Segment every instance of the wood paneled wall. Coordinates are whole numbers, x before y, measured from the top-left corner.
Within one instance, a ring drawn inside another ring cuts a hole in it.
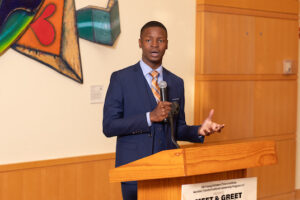
[[[220,6],[224,7],[248,9],[253,10],[271,11],[278,12],[287,13],[298,14],[298,1],[296,0],[262,0],[264,1],[256,0],[241,0],[237,1],[233,0],[197,0],[197,4],[200,5],[204,4],[207,5]]]
[[[248,170],[248,176],[258,176],[258,193],[259,199],[268,200],[291,200],[295,198],[295,170],[297,99],[298,41],[298,1],[290,0],[263,1],[255,0],[230,1],[226,0],[197,0],[196,30],[196,66],[195,99],[195,123],[201,123],[211,108],[215,109],[214,121],[227,124],[222,134],[216,134],[205,139],[207,144],[258,139],[272,139],[277,141],[278,165],[270,166]],[[292,75],[283,75],[283,60],[291,60],[293,64]]]
[[[104,154],[102,155],[88,156],[54,160],[33,162],[0,166],[0,200],[97,200],[101,199],[106,200],[122,200],[120,184],[118,183],[109,183],[109,169],[113,169],[115,156],[114,154]]]
[[[300,190],[299,189],[297,190],[296,191],[295,197],[296,196],[295,200],[300,200]]]

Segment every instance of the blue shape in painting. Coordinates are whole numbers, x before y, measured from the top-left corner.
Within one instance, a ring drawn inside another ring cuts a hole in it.
[[[89,6],[84,8],[77,11],[77,27],[79,35],[82,38],[96,43],[108,45],[112,46],[119,35],[121,31],[120,28],[119,5],[117,0],[110,0],[108,3],[107,8],[102,8],[93,6]]]

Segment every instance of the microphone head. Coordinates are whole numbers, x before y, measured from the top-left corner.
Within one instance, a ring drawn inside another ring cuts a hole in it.
[[[161,81],[160,83],[159,81],[159,88],[163,89],[167,87],[167,83],[165,81]]]

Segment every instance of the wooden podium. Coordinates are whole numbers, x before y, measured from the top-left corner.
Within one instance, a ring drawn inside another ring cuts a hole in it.
[[[181,185],[211,181],[239,178],[246,177],[247,168],[257,167],[266,165],[275,164],[277,161],[274,141],[252,141],[250,142],[205,146],[190,148],[167,150],[116,168],[110,171],[110,182],[138,181],[138,200],[181,200]]]

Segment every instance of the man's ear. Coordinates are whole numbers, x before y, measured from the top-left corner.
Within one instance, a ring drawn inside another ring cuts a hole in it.
[[[142,42],[140,37],[139,42],[139,47],[142,48]]]
[[[168,40],[166,40],[166,49],[168,49]]]

